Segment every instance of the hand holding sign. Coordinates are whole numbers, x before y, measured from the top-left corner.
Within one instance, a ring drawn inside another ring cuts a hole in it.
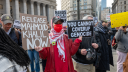
[[[82,41],[82,37],[81,35],[78,39]]]
[[[43,48],[43,47],[38,46],[34,48],[36,49],[35,50],[38,52],[44,49]]]

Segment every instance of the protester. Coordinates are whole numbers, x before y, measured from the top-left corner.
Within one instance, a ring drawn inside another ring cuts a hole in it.
[[[18,45],[22,47],[22,42],[21,33],[13,28],[12,29],[13,21],[13,20],[11,16],[7,14],[5,14],[1,16],[2,26],[2,27],[7,34],[8,35],[10,36],[12,40],[16,42]]]
[[[88,37],[86,38],[82,38],[82,43],[81,43],[77,52],[73,57],[73,59],[74,69],[78,72],[95,72],[95,66],[94,68],[93,64],[95,60],[95,59],[88,60],[86,59],[87,49],[91,48],[91,44],[93,48],[92,47],[92,51],[96,51],[94,50],[98,48],[98,44],[97,44],[93,41],[95,40],[92,41],[93,38],[94,40],[94,38],[89,37],[91,38]],[[89,15],[88,15],[84,17],[83,16],[83,20],[93,20],[93,16]],[[92,44],[91,41],[94,42]]]
[[[31,72],[40,72],[39,53],[35,49],[27,50],[29,57],[31,61],[30,66],[31,66]],[[34,64],[35,61],[35,64]],[[36,67],[34,68],[34,67]],[[34,66],[35,65],[35,66]]]
[[[126,30],[127,28],[127,26],[121,26],[117,32],[115,36],[115,40],[116,39],[118,45],[117,46],[117,53],[118,57],[117,62],[117,72],[123,72],[123,61],[124,63],[128,52],[128,43],[127,45],[128,41],[128,34]]]
[[[99,23],[96,30],[97,30],[95,34],[96,34],[96,37],[97,35],[100,40],[100,46],[99,44],[100,47],[96,50],[99,51],[101,54],[101,58],[100,56],[101,60],[99,62],[99,67],[97,67],[96,72],[106,72],[108,70],[109,72],[110,68],[109,64],[113,65],[113,59],[111,47],[111,43],[110,38],[108,32],[107,26],[108,24],[104,21],[100,22]]]
[[[72,61],[71,56],[75,54],[77,51],[79,46],[82,39],[82,37],[79,37],[79,39],[76,39],[74,42],[74,44],[71,39],[68,39],[68,36],[64,34],[64,30],[62,28],[62,23],[64,22],[61,18],[57,17],[54,17],[51,22],[51,33],[49,34],[50,42],[50,47],[44,47],[46,48],[38,47],[34,48],[39,52],[40,57],[43,59],[47,59],[46,67],[44,72],[75,72],[74,70]]]
[[[30,60],[27,54],[23,49],[24,48],[22,48],[11,39],[5,32],[1,27],[0,30],[0,72],[26,72],[26,69],[30,62]]]

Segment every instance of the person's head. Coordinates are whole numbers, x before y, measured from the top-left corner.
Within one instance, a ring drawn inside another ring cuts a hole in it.
[[[93,20],[93,16],[91,15],[85,15],[87,16],[83,17],[83,20]]]
[[[63,25],[64,20],[58,17],[54,17],[52,20],[52,26],[56,32],[60,32],[62,30],[63,26],[62,23]]]
[[[2,25],[3,29],[7,32],[12,26],[13,24],[13,20],[11,16],[7,14],[5,14],[1,16]]]
[[[109,26],[108,25],[108,22],[106,21],[100,21],[102,22],[102,26],[105,27]]]
[[[128,27],[128,26],[123,26],[123,31],[126,32]]]
[[[22,66],[26,66],[27,67],[29,65],[30,61],[29,57],[25,50],[22,48],[9,37],[1,27],[0,30],[0,55],[1,55],[7,58],[11,61],[13,62],[13,61],[17,63],[18,65]]]

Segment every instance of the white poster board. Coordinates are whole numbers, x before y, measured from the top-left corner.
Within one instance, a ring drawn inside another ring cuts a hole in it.
[[[21,24],[19,20],[15,20],[14,23],[13,27],[16,28],[21,29]]]
[[[60,18],[64,20],[63,25],[63,26],[67,26],[67,15],[66,10],[55,10],[55,13],[54,11],[55,16],[59,16]]]

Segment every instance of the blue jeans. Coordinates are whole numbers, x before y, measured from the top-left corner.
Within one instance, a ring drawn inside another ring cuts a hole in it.
[[[28,50],[28,54],[31,61],[30,65],[31,67],[31,72],[37,71],[35,72],[40,72],[39,57],[39,53],[33,49],[34,50]],[[34,70],[34,58],[35,60],[35,65],[36,65]]]

